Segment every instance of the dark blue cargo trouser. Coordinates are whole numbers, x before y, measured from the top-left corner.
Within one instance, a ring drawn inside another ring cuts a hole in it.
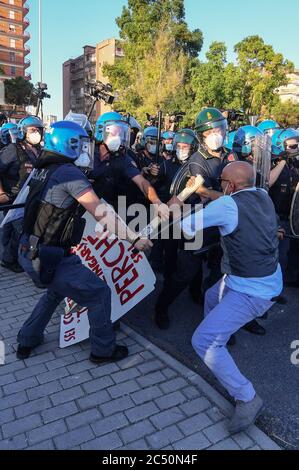
[[[109,287],[92,272],[87,268],[83,266],[79,258],[75,255],[63,258],[57,269],[53,280],[46,293],[39,301],[30,316],[21,329],[18,335],[18,341],[21,346],[32,347],[38,346],[43,340],[43,334],[46,327],[59,304],[67,297],[70,298],[81,306],[88,308],[88,314],[90,326],[90,333],[91,351],[94,355],[106,357],[111,356],[115,348],[115,333],[112,326],[111,319],[111,292]],[[23,268],[36,283],[38,280],[38,276],[33,267],[32,261],[28,259],[26,254],[20,252],[19,258],[19,262]]]
[[[4,225],[2,235],[2,240],[3,250],[2,261],[11,264],[17,263],[18,259],[18,251],[19,241],[22,231],[23,219],[19,219],[8,223]]]

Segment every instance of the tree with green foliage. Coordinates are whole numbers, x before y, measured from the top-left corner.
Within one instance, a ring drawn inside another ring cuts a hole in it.
[[[246,38],[234,47],[237,54],[237,63],[227,63],[227,49],[224,43],[214,41],[206,55],[206,62],[202,62],[193,70],[192,85],[195,97],[192,109],[193,114],[204,106],[210,106],[227,109],[243,109],[248,115],[268,112],[280,101],[276,91],[279,87],[288,83],[287,75],[293,68],[293,64],[274,51],[272,46],[265,44],[262,38],[258,36],[252,36]]]
[[[205,106],[220,108],[224,107],[226,102],[225,89],[225,71],[227,60],[227,49],[224,43],[220,42],[213,42],[210,47],[206,55],[207,61],[199,63],[198,66],[193,68],[192,73],[192,87],[195,95],[192,108],[192,112],[194,115],[199,112],[199,110]]]
[[[32,83],[22,77],[15,77],[17,78],[8,79],[4,81],[5,89],[5,99],[6,103],[17,106],[27,106],[30,104],[35,104],[33,98],[30,102],[31,93],[34,87]]]
[[[289,101],[277,103],[271,110],[271,115],[266,116],[273,118],[279,122],[281,126],[286,127],[299,127],[299,103],[295,103],[290,100]]]
[[[199,62],[197,58],[203,43],[203,37],[200,30],[190,31],[185,20],[184,0],[128,0],[128,6],[124,7],[121,16],[115,20],[119,28],[124,56],[113,65],[104,65],[104,71],[113,87],[119,94],[119,99],[116,104],[117,108],[122,109],[144,119],[140,114],[144,110],[146,105],[150,105],[149,113],[156,100],[157,89],[153,85],[158,83],[160,96],[164,97],[160,105],[165,112],[172,112],[185,101],[189,81],[191,77],[191,68]],[[168,94],[170,80],[180,85],[179,89],[175,90]],[[172,61],[179,60],[178,74],[175,78],[175,65]],[[148,83],[149,87],[146,93],[145,87],[140,81],[142,77]],[[141,71],[141,67],[145,67],[149,73],[148,79]],[[162,51],[160,45],[164,42],[166,50]],[[159,67],[167,67],[167,69],[159,71]],[[167,82],[167,70],[171,78]],[[155,57],[155,51],[159,51],[159,55]],[[157,83],[158,74],[162,75]],[[172,59],[167,58],[168,54]]]
[[[294,69],[294,65],[280,54],[275,52],[272,46],[265,44],[262,38],[256,35],[247,37],[236,45],[234,50],[237,54],[237,63],[239,70],[239,85],[238,89],[242,91],[240,99],[240,106],[249,114],[259,114],[270,110],[274,105],[278,103],[279,98],[275,92],[280,86],[287,85],[288,81],[287,76]]]

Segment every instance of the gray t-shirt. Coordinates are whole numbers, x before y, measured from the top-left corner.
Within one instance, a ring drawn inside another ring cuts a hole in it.
[[[53,173],[48,182],[42,196],[43,200],[59,208],[68,208],[73,204],[75,199],[92,189],[92,185],[82,171],[73,164],[66,164],[61,166]]]

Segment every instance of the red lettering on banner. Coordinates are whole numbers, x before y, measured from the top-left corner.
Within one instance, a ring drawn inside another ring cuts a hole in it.
[[[130,286],[133,282],[137,280],[139,276],[137,270],[134,268],[132,271],[132,277],[130,278],[128,277],[125,279],[122,287],[120,287],[120,284],[115,284],[116,291],[118,295],[125,289]]]
[[[93,238],[92,236],[88,236],[87,240],[91,243],[92,246],[96,246],[95,245],[99,240],[99,238],[97,237]]]
[[[143,260],[143,255],[141,253],[137,252],[133,252],[133,250],[135,250],[134,246],[130,246],[128,250],[130,252],[132,252],[131,257],[135,264],[137,264],[141,261]]]
[[[68,313],[64,315],[64,319],[63,321],[64,325],[70,325],[74,320],[72,313]]]
[[[108,268],[112,268],[116,266],[121,260],[123,257],[125,252],[125,248],[123,243],[120,242],[119,245],[120,253],[116,260],[112,261],[114,262],[109,262],[104,256],[102,253],[101,257],[104,263]]]
[[[76,339],[75,336],[75,330],[73,327],[73,329],[66,331],[64,335],[64,338],[66,342],[69,342]]]
[[[138,287],[133,293],[128,290],[125,290],[120,296],[120,301],[122,306],[124,305],[135,297],[144,287],[144,285],[142,285]]]
[[[99,238],[95,239],[89,236],[88,239],[93,245],[98,252],[104,245],[105,248],[104,253],[103,251],[102,256],[106,256],[105,255],[118,241],[116,238],[112,240],[106,238],[102,240],[99,240]],[[96,247],[95,244],[95,243],[97,243]],[[99,241],[99,243],[96,242]]]
[[[89,266],[92,271],[97,265],[98,264],[96,259],[94,256],[91,261],[88,266]]]
[[[135,264],[137,264],[141,261],[143,260],[143,255],[141,253],[137,253],[139,254],[132,256],[132,260],[133,260]]]
[[[77,324],[80,323],[81,319],[81,317],[80,319],[81,315],[86,314],[86,313],[88,310],[89,309],[85,308],[81,310],[76,313],[77,317]]]
[[[122,267],[117,267],[112,270],[112,272],[111,277],[114,283],[118,282],[118,281],[132,269],[134,265],[132,264],[131,263],[128,267],[127,265],[130,260],[131,259],[127,256],[125,259],[123,264]]]
[[[97,276],[98,277],[105,280],[103,273],[103,271],[101,267],[100,267],[98,263],[93,270],[93,271]]]
[[[84,246],[81,251],[81,256],[84,258],[90,254],[91,252],[89,248],[85,245]]]

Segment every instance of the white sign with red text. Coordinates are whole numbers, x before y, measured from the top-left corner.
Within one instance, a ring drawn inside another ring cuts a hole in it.
[[[154,290],[155,286],[156,278],[146,257],[143,253],[135,253],[133,248],[128,242],[117,239],[101,239],[96,232],[96,221],[92,216],[85,213],[86,225],[83,237],[81,243],[74,250],[75,254],[80,257],[82,263],[92,271],[110,287],[112,296],[112,310],[111,319],[113,323],[121,318],[138,304]],[[67,298],[66,303],[65,315],[61,317],[60,342],[60,348],[64,348],[85,340],[89,337],[89,331],[88,310],[77,305],[71,300]]]

